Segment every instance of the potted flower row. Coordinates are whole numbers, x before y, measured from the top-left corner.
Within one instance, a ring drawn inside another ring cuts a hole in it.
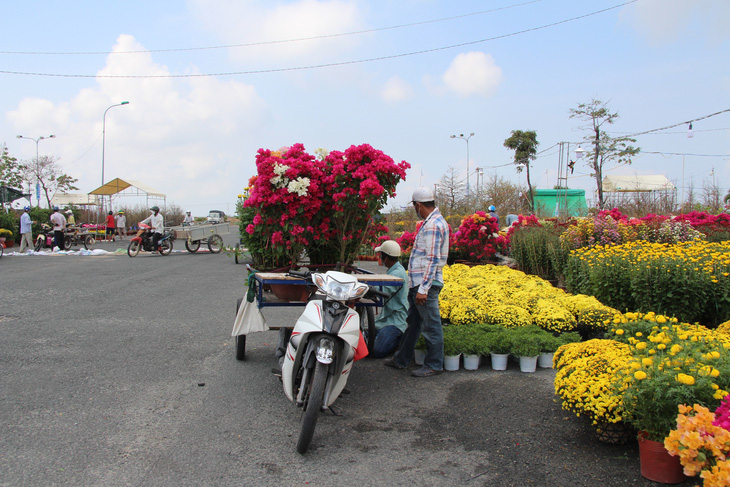
[[[468,370],[476,370],[479,365],[480,357],[490,356],[493,370],[505,370],[507,366],[507,359],[510,354],[521,359],[521,370],[528,372],[534,372],[539,361],[540,366],[546,368],[552,368],[552,353],[563,344],[573,341],[579,341],[580,337],[576,333],[566,334],[556,337],[550,333],[535,326],[529,326],[510,329],[495,325],[477,325],[473,326],[445,326],[443,330],[444,342],[445,370],[458,370],[460,357],[464,355],[464,367]],[[425,342],[421,339],[417,345],[417,349],[425,350]]]

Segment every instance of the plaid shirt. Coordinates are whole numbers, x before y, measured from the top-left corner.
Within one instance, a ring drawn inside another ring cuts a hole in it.
[[[442,269],[446,264],[449,245],[449,230],[448,225],[437,207],[436,207],[422,224],[416,235],[410,257],[408,270],[409,288],[419,286],[418,293],[426,294],[434,282],[443,283]]]

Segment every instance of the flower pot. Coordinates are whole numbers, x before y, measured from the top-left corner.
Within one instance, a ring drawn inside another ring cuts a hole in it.
[[[309,297],[309,291],[307,286],[294,284],[270,284],[271,290],[277,298],[286,301],[307,301]]]
[[[444,369],[447,371],[458,371],[460,367],[460,359],[461,355],[444,356]]]
[[[533,373],[536,371],[537,365],[538,356],[530,357],[526,357],[523,356],[519,357],[520,367],[521,372],[528,373]]]
[[[464,354],[464,368],[467,370],[476,370],[479,368],[481,356],[479,355],[468,355]]]
[[[507,365],[509,354],[501,354],[491,353],[491,365],[493,370],[503,371],[507,369]]]
[[[416,349],[414,352],[414,358],[416,365],[422,366],[424,362],[426,353],[425,350],[420,350]]]
[[[627,444],[631,442],[637,437],[635,428],[631,424],[621,421],[614,423],[606,421],[598,421],[595,426],[596,438],[599,441],[603,443],[614,444]]]
[[[647,432],[641,431],[638,435],[639,448],[641,471],[642,476],[652,481],[668,484],[676,484],[684,481],[688,478],[684,473],[678,456],[671,456],[664,446],[662,442],[647,440]]]
[[[543,368],[552,368],[553,360],[553,353],[541,353],[538,357],[538,364],[537,362],[538,367]]]

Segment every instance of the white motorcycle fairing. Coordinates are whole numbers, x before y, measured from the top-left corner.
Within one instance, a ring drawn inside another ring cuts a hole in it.
[[[322,338],[328,339],[334,344],[325,393],[324,407],[330,406],[338,397],[344,388],[353,364],[355,352],[359,342],[360,332],[359,315],[352,309],[339,302],[316,299],[308,302],[304,311],[295,325],[288,344],[282,368],[282,378],[285,394],[292,401],[296,403],[300,384],[305,373],[311,372],[312,369],[302,368],[302,364],[306,365],[309,360],[319,360],[326,363],[322,358],[324,353],[317,354]],[[325,331],[325,315],[328,311],[327,307],[332,307],[334,312],[342,312],[341,307],[346,309],[346,315],[336,335]],[[298,374],[301,368],[303,374]]]

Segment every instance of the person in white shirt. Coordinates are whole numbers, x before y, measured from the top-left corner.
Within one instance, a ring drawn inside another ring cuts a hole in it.
[[[140,224],[149,224],[152,229],[153,233],[153,249],[155,252],[158,251],[158,245],[163,233],[164,229],[164,217],[160,213],[159,206],[154,206],[149,209],[154,213],[147,218],[141,221]]]
[[[115,221],[117,230],[117,234],[122,241],[126,231],[126,218],[123,211],[118,211],[117,216],[116,214]]]
[[[66,225],[66,218],[59,211],[58,206],[54,206],[52,215],[50,216],[50,220],[53,226],[55,245],[58,249],[62,251],[65,249],[64,245],[64,241],[65,237],[64,232]]]
[[[194,220],[192,216],[190,211],[187,211],[184,219],[182,224],[183,226],[192,225],[194,222]]]

